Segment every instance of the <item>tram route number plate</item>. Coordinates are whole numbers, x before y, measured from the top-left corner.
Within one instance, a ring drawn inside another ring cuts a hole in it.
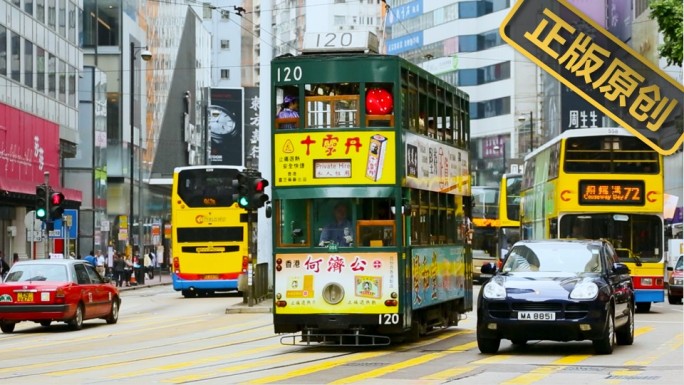
[[[551,321],[555,320],[555,312],[546,312],[524,311],[520,311],[518,314],[518,320],[542,321]]]

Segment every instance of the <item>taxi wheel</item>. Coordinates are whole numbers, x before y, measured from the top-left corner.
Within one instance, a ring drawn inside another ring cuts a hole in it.
[[[70,326],[72,330],[78,330],[82,329],[83,325],[83,305],[79,304],[76,309],[76,313],[73,318],[69,321],[69,326]]]
[[[118,320],[119,312],[119,300],[116,298],[114,298],[111,309],[110,313],[105,320],[106,320],[107,324],[116,324]]]
[[[40,325],[44,327],[49,327],[51,324],[51,320],[43,320],[45,321],[40,321]]]
[[[14,331],[15,327],[15,323],[6,323],[2,322],[1,324],[0,322],[0,330],[4,333],[11,333]]]

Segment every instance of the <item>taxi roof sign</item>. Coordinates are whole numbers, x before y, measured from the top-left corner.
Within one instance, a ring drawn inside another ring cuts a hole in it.
[[[500,27],[500,34],[504,40],[528,58],[662,155],[669,155],[675,152],[684,140],[683,120],[684,116],[684,87],[638,53],[607,31],[565,0],[520,0],[515,4]]]

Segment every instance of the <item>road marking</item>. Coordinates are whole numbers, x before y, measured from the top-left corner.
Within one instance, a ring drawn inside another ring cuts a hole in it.
[[[213,349],[246,342],[250,340],[234,341],[196,348],[170,352],[130,359],[112,363],[72,369],[52,372],[45,374],[52,376],[62,376],[77,373],[100,370],[106,368],[117,367],[141,360],[147,360],[192,353]],[[28,365],[24,367],[36,367],[52,365],[62,365],[67,362],[91,362],[100,358],[110,358],[114,356],[129,355],[132,353],[130,350],[125,352],[89,357],[89,360],[83,360],[83,358],[55,361],[43,364]],[[262,328],[252,329],[243,333],[250,333],[255,332]],[[136,351],[144,351],[151,348],[141,348]],[[176,323],[172,327],[177,327],[182,324]],[[271,327],[271,325],[265,325],[263,328]],[[16,366],[10,370],[17,370]]]
[[[642,357],[638,360],[630,360],[625,362],[623,366],[637,366],[650,367],[650,365],[658,359],[669,354],[673,351],[680,349],[684,343],[684,335],[680,333],[680,334],[673,336],[673,338],[666,343],[659,346],[653,355]],[[618,384],[626,380],[630,380],[638,376],[644,372],[644,370],[639,370],[621,369],[609,373],[608,379],[608,383],[613,384]]]
[[[276,356],[261,359],[257,359],[241,364],[234,364],[230,366],[217,369],[211,372],[192,374],[186,375],[164,380],[161,382],[179,384],[215,378],[225,374],[262,366],[272,366],[272,364],[285,362],[293,360],[300,360],[302,355],[301,352],[280,354]],[[278,346],[283,347],[279,343]]]
[[[259,378],[248,382],[250,384],[265,384],[283,380],[288,380],[292,378],[311,374],[357,361],[366,360],[398,352],[395,350],[388,351],[384,350],[375,352],[354,354],[318,364],[312,366],[294,370],[287,373]],[[421,341],[407,345],[398,351],[406,351],[438,342],[458,335],[467,334],[472,334],[473,330],[465,330],[449,331],[447,330],[427,340]]]
[[[335,385],[348,384],[375,378],[404,369],[418,365],[454,354],[473,349],[477,346],[477,342],[473,341],[468,343],[455,346],[447,350],[439,352],[425,354],[421,356],[406,360],[362,373],[337,380],[330,383]]]
[[[471,371],[475,370],[483,365],[497,363],[509,359],[512,355],[498,355],[492,356],[471,362],[470,364],[465,366],[453,368],[448,369],[425,376],[420,378],[422,380],[435,380],[444,381]]]
[[[575,364],[592,356],[590,355],[570,355],[552,362],[552,363],[535,369],[528,373],[516,377],[510,380],[503,382],[502,385],[528,385],[542,380],[558,371],[565,369],[567,366]]]

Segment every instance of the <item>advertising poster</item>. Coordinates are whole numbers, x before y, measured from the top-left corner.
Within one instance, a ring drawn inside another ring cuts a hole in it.
[[[411,133],[405,133],[406,143],[406,186],[430,191],[443,192],[458,195],[469,195],[470,191],[469,185],[470,181],[468,152],[448,146]]]
[[[209,164],[216,165],[244,166],[244,157],[243,88],[211,88],[211,102],[207,109],[208,135],[210,139],[210,149]]]
[[[396,177],[396,140],[395,133],[391,131],[365,132],[331,132],[322,132],[300,134],[294,133],[285,133],[277,134],[274,139],[275,155],[274,185],[279,186],[319,185],[362,184],[394,184]]]
[[[412,268],[412,308],[416,309],[437,304],[455,298],[463,298],[465,294],[465,280],[464,248],[430,247],[432,248],[417,248],[413,250],[411,258]]]
[[[393,292],[398,294],[399,286],[399,277],[396,253],[314,253],[310,254],[276,254],[275,294],[277,299],[286,301],[288,306],[275,308],[279,314],[340,313],[362,314],[367,313],[379,314],[396,313],[399,306],[389,308],[383,303],[391,298]]]

